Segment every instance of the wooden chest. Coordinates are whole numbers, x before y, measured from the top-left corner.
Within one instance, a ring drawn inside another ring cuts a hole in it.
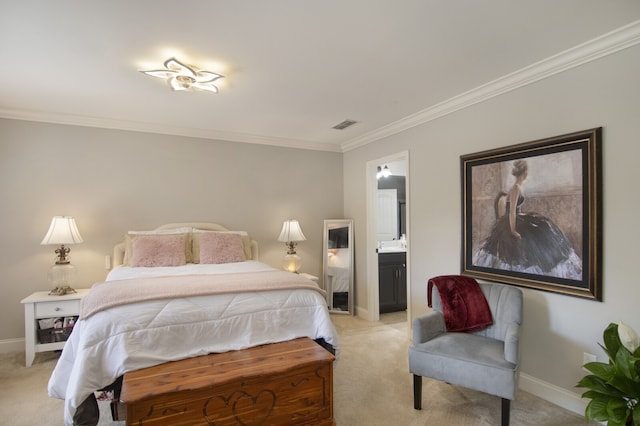
[[[163,364],[125,374],[120,400],[127,406],[127,425],[151,426],[160,425],[216,425],[335,425],[333,414],[333,355],[307,337],[243,350],[197,357]]]

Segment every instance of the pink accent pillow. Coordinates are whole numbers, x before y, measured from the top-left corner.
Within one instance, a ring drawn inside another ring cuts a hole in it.
[[[216,264],[241,262],[246,260],[242,242],[242,237],[238,234],[226,233],[208,232],[208,233],[198,233],[199,243],[200,264]]]
[[[185,246],[185,236],[178,234],[176,235],[141,235],[135,236],[132,241],[132,255],[130,263],[132,267],[148,267],[171,266],[178,266],[186,264]]]

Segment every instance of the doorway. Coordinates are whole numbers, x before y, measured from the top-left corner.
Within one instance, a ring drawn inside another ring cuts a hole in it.
[[[407,150],[390,156],[367,162],[367,261],[368,305],[367,320],[376,321],[381,319],[381,315],[408,320],[410,316],[410,272],[409,252],[410,248],[409,193],[409,155]],[[386,168],[386,176],[379,173]]]

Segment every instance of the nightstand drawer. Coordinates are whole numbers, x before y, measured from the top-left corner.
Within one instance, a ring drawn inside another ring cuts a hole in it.
[[[80,308],[80,300],[66,300],[47,302],[42,302],[35,304],[35,314],[36,318],[42,318],[64,316],[73,316],[78,315]]]

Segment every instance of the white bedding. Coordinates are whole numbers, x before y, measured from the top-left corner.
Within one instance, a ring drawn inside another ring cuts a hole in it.
[[[339,351],[338,337],[329,315],[325,299],[315,290],[298,289],[294,290],[278,290],[231,294],[224,294],[142,302],[120,306],[99,312],[86,319],[80,319],[76,324],[49,381],[49,396],[65,399],[65,424],[71,425],[76,408],[90,393],[110,384],[124,373],[162,363],[217,352],[235,350],[302,337],[322,338]],[[190,265],[164,268],[147,268],[117,267],[108,275],[107,280],[115,282],[139,276],[164,276],[174,274],[215,274],[248,271],[266,271],[274,268],[256,261],[216,265]]]
[[[190,263],[182,266],[160,267],[146,268],[148,267],[141,267],[119,266],[110,271],[107,276],[106,281],[129,279],[143,277],[180,275],[199,274],[222,274],[238,272],[257,272],[273,270],[275,268],[258,261],[249,260],[244,262],[217,264],[196,264]]]
[[[350,274],[350,270],[347,268],[337,267],[333,267],[329,266],[327,269],[327,273],[331,281],[331,289],[332,293],[348,292],[349,288],[350,280],[349,281]]]

